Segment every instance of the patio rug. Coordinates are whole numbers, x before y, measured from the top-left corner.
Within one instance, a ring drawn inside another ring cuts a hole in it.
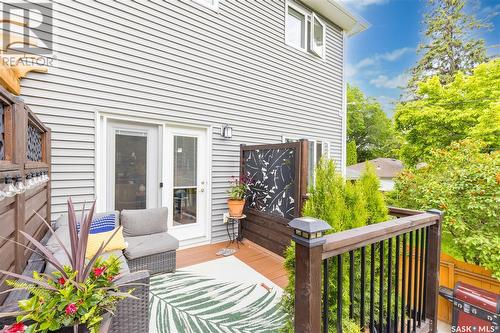
[[[150,303],[150,332],[161,333],[199,333],[230,333],[234,332],[249,333],[263,333],[278,332],[283,325],[286,317],[278,304],[283,293],[282,289],[235,257],[231,256],[180,269],[174,273],[155,276],[151,278]]]

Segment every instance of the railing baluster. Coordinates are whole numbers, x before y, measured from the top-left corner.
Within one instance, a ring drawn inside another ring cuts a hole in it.
[[[342,286],[343,274],[343,268],[342,255],[340,254],[338,255],[337,256],[338,260],[337,275],[337,331],[338,333],[342,333],[342,304],[343,306],[342,298],[343,290]]]
[[[349,298],[350,302],[349,307],[349,318],[353,320],[354,314],[354,263],[354,251],[350,251],[349,254]]]
[[[328,297],[329,293],[329,278],[328,263],[329,259],[324,259],[323,262],[323,310],[322,308],[323,314],[322,318],[323,320],[323,333],[328,333],[329,309]]]
[[[426,316],[426,306],[427,298],[426,300],[427,292],[427,285],[428,281],[427,277],[428,273],[429,257],[428,258],[429,238],[429,228],[431,227],[426,227],[425,230],[426,239],[425,244],[426,242],[425,249],[425,269],[424,282],[423,303],[422,316],[425,322]]]
[[[418,318],[418,326],[420,329],[421,325],[422,318],[423,298],[423,291],[424,269],[424,249],[425,233],[425,229],[421,229],[420,232],[421,232],[420,247],[420,258],[419,265],[420,269],[419,286],[419,297]]]
[[[405,332],[404,327],[405,329],[405,312],[406,282],[406,257],[407,243],[407,239],[406,234],[403,234],[402,251],[402,281],[401,286],[402,290],[401,295],[401,328],[400,332],[403,333]]]
[[[370,260],[371,258],[370,267],[370,332],[374,332],[375,331],[374,320],[374,300],[375,294],[374,296],[375,276],[375,244],[373,243],[372,242],[371,247]]]
[[[381,333],[383,330],[383,321],[384,315],[383,311],[384,293],[384,241],[380,241],[379,245],[380,247],[380,256],[379,260],[380,264],[379,270],[380,268],[379,275],[379,332]]]
[[[361,273],[360,282],[361,280],[360,287],[361,294],[360,307],[360,327],[363,329],[365,325],[365,282],[366,284],[365,277],[366,253],[366,247],[362,247],[361,250]]]
[[[398,317],[399,289],[399,272],[400,258],[399,260],[400,252],[400,235],[396,236],[396,241],[395,248],[396,246],[395,257],[396,255],[395,262],[395,296],[394,317],[394,333],[398,333]]]
[[[414,264],[414,276],[413,309],[413,332],[417,331],[416,330],[417,318],[418,300],[419,298],[418,294],[419,274],[419,242],[420,230],[416,230],[415,233],[415,241]]]
[[[408,288],[407,299],[408,309],[407,332],[410,333],[411,329],[411,319],[412,311],[411,307],[412,301],[412,262],[413,240],[413,232],[410,232],[408,236],[409,236],[409,246],[408,253],[409,251],[408,260]]]
[[[391,329],[391,305],[392,297],[391,299],[392,293],[392,238],[388,238],[388,259],[387,274],[388,278],[387,289],[387,332],[390,333]]]

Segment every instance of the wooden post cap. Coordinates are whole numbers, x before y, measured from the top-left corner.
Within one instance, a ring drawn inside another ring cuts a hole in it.
[[[325,231],[331,230],[331,226],[326,222],[322,220],[310,217],[299,217],[301,218],[296,218],[289,222],[289,226],[294,229],[292,238],[295,242],[307,247],[315,247],[324,244],[325,240],[323,236]]]

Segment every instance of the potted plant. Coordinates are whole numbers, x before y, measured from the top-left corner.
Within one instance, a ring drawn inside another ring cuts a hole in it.
[[[245,203],[245,195],[249,187],[252,183],[251,179],[244,176],[241,176],[239,179],[231,176],[230,183],[230,188],[228,192],[229,194],[228,204],[229,214],[232,217],[240,217],[243,215],[243,211]]]
[[[118,302],[124,298],[135,298],[131,294],[132,290],[123,293],[120,288],[124,286],[120,281],[123,276],[119,274],[120,264],[116,257],[111,256],[105,260],[100,258],[103,250],[114,236],[120,229],[116,229],[112,236],[107,242],[102,244],[96,254],[87,263],[85,257],[90,227],[93,215],[95,202],[87,215],[83,214],[79,234],[77,230],[77,219],[71,199],[68,199],[68,219],[71,247],[67,249],[46,220],[44,222],[62,247],[70,262],[70,266],[63,266],[47,248],[27,233],[20,231],[38,250],[58,271],[48,274],[34,272],[32,277],[25,276],[6,271],[0,271],[0,273],[16,279],[6,282],[16,289],[24,289],[30,292],[31,297],[18,302],[18,311],[14,313],[0,314],[3,318],[16,316],[16,324],[3,328],[2,333],[73,332],[106,333],[109,328],[112,314]]]

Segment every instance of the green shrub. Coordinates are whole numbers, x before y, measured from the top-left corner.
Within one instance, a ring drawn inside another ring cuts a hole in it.
[[[394,192],[389,195],[393,204],[403,207],[424,210],[432,208],[439,208],[445,212],[443,224],[443,238],[452,241],[442,246],[452,254],[459,253],[464,260],[480,265],[492,271],[494,276],[500,280],[500,155],[498,151],[490,152],[484,152],[485,145],[477,141],[465,140],[453,143],[448,148],[433,151],[427,160],[427,164],[419,169],[411,169],[402,173],[396,181]]]
[[[355,183],[345,181],[341,175],[337,173],[334,163],[330,160],[321,160],[316,170],[316,179],[315,186],[310,188],[310,195],[303,208],[303,215],[322,219],[329,223],[332,228],[328,233],[333,233],[387,220],[388,212],[383,196],[379,190],[380,183],[375,174],[373,166],[368,165],[361,179]],[[294,297],[295,279],[295,245],[293,244],[285,251],[285,267],[289,274],[289,283],[285,291],[282,302],[284,309],[289,315],[289,321],[284,331],[293,332]],[[329,263],[329,290],[333,291],[329,294],[329,309],[330,327],[335,327],[337,303],[337,298],[335,293],[337,281],[337,261],[332,259]],[[344,268],[343,291],[343,301],[344,307],[343,320],[349,332],[360,331],[359,327],[348,319],[349,290],[348,265],[348,255],[343,255]],[[360,295],[359,287],[361,283],[357,282],[355,295]],[[355,261],[359,268],[359,252],[356,252]],[[367,268],[370,263],[368,255],[367,256]],[[359,271],[355,279],[359,279]]]

